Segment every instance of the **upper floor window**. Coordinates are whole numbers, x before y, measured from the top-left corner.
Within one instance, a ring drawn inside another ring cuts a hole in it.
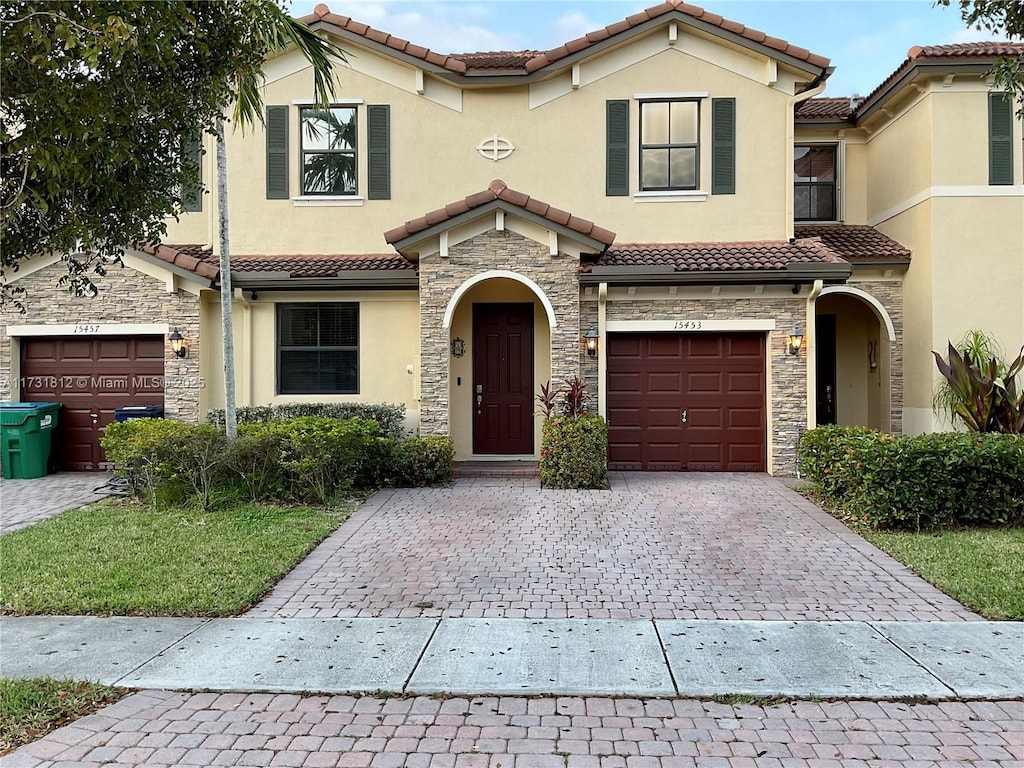
[[[640,189],[644,191],[681,190],[698,190],[699,172],[699,125],[700,115],[699,102],[694,100],[642,101],[640,115]]]
[[[795,220],[818,221],[837,221],[836,149],[834,145],[819,146],[815,145],[795,146],[794,157],[794,216]]]
[[[354,302],[308,303],[279,304],[277,321],[278,349],[278,394],[357,394],[359,390],[359,304]]]
[[[302,195],[357,195],[357,109],[353,107],[333,107],[329,109],[301,108],[302,176]]]

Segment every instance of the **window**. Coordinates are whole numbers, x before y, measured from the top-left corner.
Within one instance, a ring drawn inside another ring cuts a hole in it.
[[[278,339],[278,394],[357,394],[359,390],[358,365],[359,303],[300,303],[278,305],[277,327]]]
[[[357,111],[356,107],[333,107],[328,109],[302,108],[301,114],[302,170],[302,195],[357,195],[357,159],[356,155]]]
[[[836,146],[832,146],[796,146],[794,153],[794,216],[795,220],[820,221],[837,221]]]
[[[699,169],[699,103],[693,100],[681,101],[642,101],[640,115],[640,189],[644,191],[683,190],[694,190],[698,189]]]

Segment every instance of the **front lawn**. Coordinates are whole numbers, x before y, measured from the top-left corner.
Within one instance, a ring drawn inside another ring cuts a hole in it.
[[[1024,527],[948,530],[926,533],[912,533],[871,530],[859,530],[863,536],[962,604],[991,620],[1024,620]]]
[[[5,754],[23,745],[38,739],[54,729],[94,712],[127,694],[129,690],[112,688],[95,683],[45,679],[20,679],[16,680],[0,679],[0,754]]]
[[[0,611],[16,614],[88,614],[198,616],[236,615],[250,607],[350,514],[353,508],[325,511],[316,509],[249,505],[206,513],[183,508],[155,512],[141,505],[119,499],[71,511],[0,538]]]

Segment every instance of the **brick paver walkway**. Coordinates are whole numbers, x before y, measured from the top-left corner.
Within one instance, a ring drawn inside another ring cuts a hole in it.
[[[3,768],[126,766],[269,766],[407,768],[842,768],[918,768],[972,764],[976,768],[1008,768],[1024,759],[1024,703],[1018,701],[922,704],[858,701],[834,703],[797,702],[766,706],[722,704],[702,701],[587,698],[411,698],[397,699],[255,694],[180,693],[143,691],[57,731],[0,761]]]
[[[0,533],[6,533],[56,515],[66,510],[82,506],[104,498],[108,493],[95,491],[104,486],[111,477],[108,473],[99,472],[61,473],[33,479],[0,479]]]
[[[288,617],[456,617],[903,620],[953,620],[978,618],[778,481],[762,474],[616,474],[611,492],[545,491],[526,482],[458,481],[453,488],[381,491],[283,580],[249,615]]]

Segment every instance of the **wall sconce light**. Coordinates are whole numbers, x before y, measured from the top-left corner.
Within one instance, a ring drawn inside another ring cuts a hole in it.
[[[465,353],[465,341],[462,339],[457,337],[451,341],[451,353],[454,358],[461,358]]]
[[[794,326],[793,331],[788,338],[787,346],[789,354],[794,356],[798,355],[803,342],[804,336],[800,327],[798,326]]]
[[[593,357],[597,355],[598,343],[600,337],[598,333],[594,328],[590,328],[583,337],[585,344],[587,356]]]
[[[868,354],[869,370],[873,371],[877,369],[878,365],[877,358],[877,343],[873,340],[868,340]]]
[[[170,342],[172,349],[177,357],[182,358],[188,357],[188,348],[184,341],[184,339],[177,328],[174,328],[168,338]]]

